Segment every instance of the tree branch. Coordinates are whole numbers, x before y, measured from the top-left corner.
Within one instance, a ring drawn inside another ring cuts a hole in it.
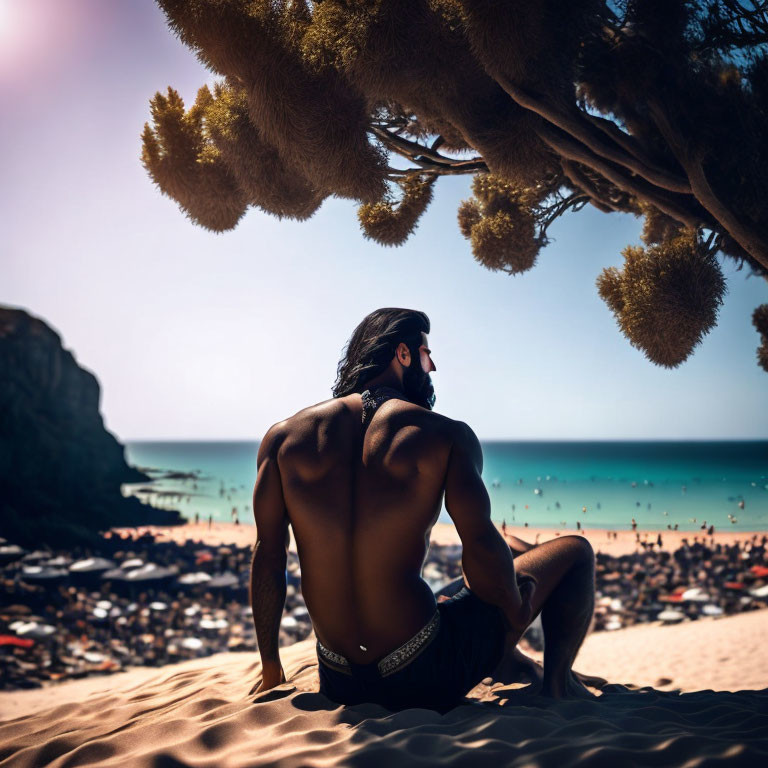
[[[765,239],[760,232],[740,219],[717,195],[712,188],[705,174],[700,156],[693,157],[689,155],[660,104],[655,100],[648,100],[649,111],[657,127],[687,173],[691,183],[693,193],[700,204],[733,238],[738,244],[768,271],[768,250],[765,245]]]
[[[482,157],[476,157],[465,160],[458,160],[444,156],[434,149],[396,135],[389,131],[373,124],[370,128],[371,132],[397,153],[405,156],[418,163],[431,161],[431,165],[443,165],[451,167],[463,167],[481,164],[485,167],[485,162]]]
[[[571,115],[562,112],[522,89],[503,77],[496,77],[497,81],[513,100],[521,106],[537,114],[562,131],[568,134],[575,140],[582,142],[591,152],[623,167],[647,180],[649,183],[675,193],[690,194],[690,185],[687,180],[659,166],[646,157],[639,160],[637,154],[642,152],[639,146],[635,144],[631,152],[616,145],[616,137],[612,136],[613,144],[606,143],[594,130],[589,121],[577,110]]]
[[[572,208],[576,208],[580,205],[589,201],[589,196],[581,193],[573,193],[562,200],[547,210],[547,215],[541,224],[541,233],[544,234],[552,222],[568,210]]]
[[[575,186],[583,191],[594,202],[599,203],[598,207],[605,212],[609,212],[621,210],[614,201],[605,196],[593,182],[580,170],[576,164],[566,159],[561,159],[561,166],[565,175]]]
[[[387,176],[390,180],[394,180],[403,176],[407,176],[416,173],[424,175],[430,175],[434,177],[452,175],[462,175],[473,174],[479,171],[483,172],[487,172],[487,166],[483,165],[476,167],[459,167],[459,168],[439,166],[424,167],[420,166],[416,168],[399,169],[389,166],[386,170]]]
[[[592,169],[624,191],[653,203],[658,208],[676,220],[694,228],[706,223],[685,205],[683,201],[675,198],[641,178],[633,176],[593,153],[579,142],[545,123],[536,130],[539,137],[551,148],[564,157],[582,164]]]

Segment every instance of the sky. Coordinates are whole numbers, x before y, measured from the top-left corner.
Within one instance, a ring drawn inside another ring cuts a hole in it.
[[[26,309],[56,329],[79,363],[97,376],[102,386],[101,406],[107,427],[121,439],[258,439],[271,424],[329,396],[341,350],[360,319],[377,307],[398,306],[424,310],[431,318],[436,410],[469,423],[482,439],[645,439],[768,438],[768,375],[755,364],[759,336],[750,322],[753,309],[768,300],[768,283],[724,261],[728,292],[717,326],[677,370],[655,367],[619,333],[614,317],[596,293],[595,280],[605,266],[622,266],[622,247],[639,242],[640,221],[630,216],[603,214],[591,208],[561,218],[550,230],[553,239],[531,271],[517,277],[488,271],[476,263],[456,224],[456,206],[469,195],[469,177],[440,178],[434,201],[411,238],[402,248],[383,248],[361,236],[353,202],[331,199],[307,222],[280,221],[252,208],[233,232],[215,235],[194,225],[154,187],[140,163],[140,133],[149,116],[149,97],[172,84],[189,104],[200,86],[215,79],[166,28],[164,17],[151,0],[0,0],[0,232],[0,304]]]

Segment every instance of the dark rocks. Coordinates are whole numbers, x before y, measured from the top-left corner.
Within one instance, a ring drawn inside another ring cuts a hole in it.
[[[34,548],[43,543],[65,546],[96,540],[97,533],[115,526],[182,523],[182,518],[177,511],[158,510],[135,499],[121,496],[122,483],[146,481],[149,477],[126,464],[123,446],[105,429],[99,409],[100,388],[96,378],[77,364],[71,353],[62,348],[60,337],[42,321],[21,310],[0,307],[0,534],[16,544]]]

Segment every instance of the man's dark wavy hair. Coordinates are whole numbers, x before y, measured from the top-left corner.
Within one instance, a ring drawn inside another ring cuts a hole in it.
[[[332,392],[335,398],[341,397],[354,393],[362,393],[366,388],[366,384],[385,370],[394,356],[397,346],[402,342],[408,346],[413,360],[419,361],[418,350],[422,343],[421,333],[430,333],[430,321],[426,314],[420,311],[398,308],[381,308],[367,315],[355,329],[346,346],[337,368],[337,377]]]

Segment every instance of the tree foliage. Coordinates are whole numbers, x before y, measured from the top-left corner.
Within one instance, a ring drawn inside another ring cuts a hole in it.
[[[606,269],[598,279],[598,289],[629,341],[659,365],[678,366],[714,325],[725,287],[717,255],[768,277],[768,37],[768,2],[733,0],[387,0],[158,0],[172,29],[221,80],[213,89],[203,88],[188,111],[173,89],[151,99],[151,123],[144,127],[142,160],[154,181],[195,222],[216,232],[234,228],[249,205],[294,219],[308,219],[330,194],[359,202],[358,218],[365,236],[385,245],[403,244],[428,206],[440,175],[474,174],[473,197],[459,206],[459,227],[482,266],[515,274],[533,268],[554,219],[590,204],[605,212],[625,212],[644,218],[643,247],[625,248],[623,269]],[[758,362],[768,371],[765,311],[758,307],[754,322],[762,336]]]

